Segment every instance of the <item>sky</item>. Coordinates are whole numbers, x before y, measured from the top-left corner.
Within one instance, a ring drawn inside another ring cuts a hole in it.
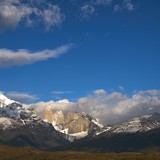
[[[115,122],[126,119],[131,116],[158,111],[160,111],[160,40],[160,20],[159,18],[160,12],[159,8],[160,4],[159,0],[148,1],[144,0],[46,0],[0,0],[0,90],[10,98],[28,104],[33,103],[38,106],[40,102],[45,106],[51,105],[56,108],[58,103],[59,108],[66,110],[73,109],[71,110],[85,111],[94,114],[104,121]],[[115,117],[121,117],[120,119]]]

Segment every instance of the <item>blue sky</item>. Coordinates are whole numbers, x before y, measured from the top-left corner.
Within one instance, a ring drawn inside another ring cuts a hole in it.
[[[78,0],[65,0],[45,1],[41,0],[33,3],[32,0],[25,1],[21,0],[14,1],[10,0],[0,1],[0,90],[12,97],[16,99],[25,100],[26,103],[37,101],[57,100],[66,98],[71,101],[75,101],[82,97],[88,95],[95,90],[102,89],[108,92],[122,92],[123,94],[132,95],[134,91],[149,90],[160,90],[160,20],[159,18],[160,12],[159,8],[160,4],[159,0],[148,1],[144,0],[86,0],[82,1]]]

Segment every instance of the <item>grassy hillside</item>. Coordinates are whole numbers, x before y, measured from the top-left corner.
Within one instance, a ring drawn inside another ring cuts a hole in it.
[[[2,145],[0,145],[0,159],[3,160],[160,160],[160,153],[158,152],[153,151],[142,153],[94,153],[76,152],[50,152],[40,151],[35,149],[29,148],[20,148],[10,147]]]

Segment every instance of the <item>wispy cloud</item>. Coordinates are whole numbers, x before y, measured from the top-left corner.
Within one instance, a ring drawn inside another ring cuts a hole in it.
[[[51,94],[59,95],[62,94],[70,94],[74,92],[71,91],[52,91]]]
[[[135,10],[135,6],[133,2],[131,1],[133,0],[123,0],[122,4],[116,4],[114,7],[114,11],[117,12],[124,10],[130,11],[134,11]]]
[[[34,2],[31,0],[26,1],[26,2],[22,0],[0,0],[0,30],[5,30],[9,28],[15,28],[21,23],[22,23],[28,26],[32,26],[38,23],[43,23],[45,27],[45,30],[48,30],[53,27],[62,23],[65,17],[64,14],[62,14],[59,6],[57,5],[52,5],[52,4],[45,1],[39,0],[41,1],[34,1]]]
[[[95,5],[110,5],[111,4],[113,0],[91,0],[90,2]]]
[[[30,103],[39,99],[36,95],[32,95],[27,93],[15,92],[10,92],[6,93],[7,97],[13,100],[17,101],[21,103]]]
[[[84,18],[88,18],[95,13],[95,9],[93,5],[88,3],[84,4],[80,9],[81,9],[81,14],[82,12],[81,17]]]
[[[151,90],[139,91],[132,94],[134,95],[128,96],[119,92],[115,92],[109,93],[102,89],[98,89],[93,92],[89,95],[85,97],[80,98],[77,102],[69,102],[71,101],[65,99],[57,101],[41,102],[34,104],[31,105],[34,106],[37,111],[42,110],[49,106],[53,108],[55,110],[61,110],[65,112],[69,111],[80,112],[86,112],[91,114],[97,117],[106,124],[112,123],[118,123],[133,117],[139,115],[149,114],[155,112],[160,112],[160,90]]]
[[[72,48],[73,44],[66,44],[68,45],[64,45],[53,50],[44,50],[36,52],[32,52],[28,50],[24,49],[22,49],[15,51],[7,49],[0,49],[0,67],[2,68],[7,67],[18,66],[23,65],[30,64],[34,63],[38,61],[42,61],[46,60],[50,58],[56,58],[65,53]]]
[[[126,11],[130,11],[130,12],[135,10],[136,9],[135,5],[132,0],[122,0],[122,3],[119,3],[115,0],[88,0],[83,3],[83,4],[80,8],[81,14],[81,18],[87,18],[87,19],[94,15],[97,15],[98,13],[97,11],[98,7],[111,7],[111,8],[113,7],[114,12],[119,12],[124,10]]]
[[[81,17],[84,18],[90,18],[90,16],[92,16],[95,12],[96,14],[96,10],[97,6],[109,6],[112,2],[112,0],[90,0],[86,2],[81,6],[80,11],[81,9]]]
[[[120,91],[124,91],[125,87],[124,89],[124,86],[120,86],[118,87]]]

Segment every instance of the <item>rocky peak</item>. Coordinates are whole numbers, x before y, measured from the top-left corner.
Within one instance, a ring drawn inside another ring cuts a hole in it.
[[[44,112],[44,119],[51,123],[53,122],[53,117],[52,119],[53,112],[50,106],[46,108]]]
[[[68,112],[65,118],[65,123],[69,123],[77,119],[78,119],[78,114],[73,112]]]
[[[68,128],[68,134],[72,134],[81,132],[85,132],[88,131],[89,127],[90,122],[89,124],[89,122],[85,117],[78,113],[68,112],[65,120],[65,128]]]
[[[69,112],[64,115],[65,114],[61,111],[49,111],[52,109],[47,109],[45,110],[44,114],[48,113],[47,114],[47,116],[45,116],[45,120],[46,120],[52,124],[56,130],[57,130],[63,133],[68,135],[73,136],[83,137],[90,133],[94,130],[95,130],[99,129],[103,127],[103,125],[99,123],[98,119],[97,119],[90,115],[85,113],[81,113]],[[52,113],[52,117],[51,115]],[[47,110],[47,112],[46,111]]]
[[[64,115],[62,111],[57,111],[53,113],[52,118],[52,123],[54,123],[58,125],[63,124],[64,124]]]

